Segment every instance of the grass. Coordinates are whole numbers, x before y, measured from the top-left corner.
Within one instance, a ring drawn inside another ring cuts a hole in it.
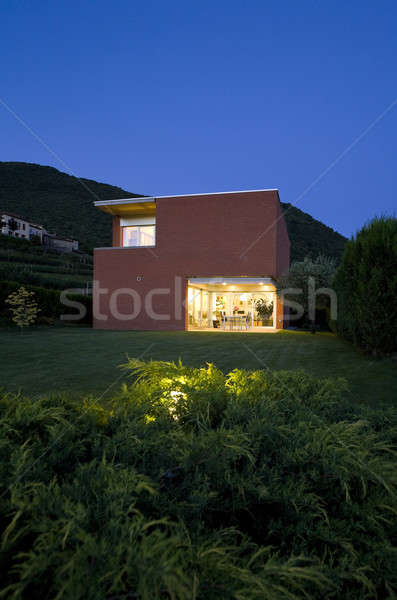
[[[127,376],[117,367],[126,361],[127,356],[169,361],[181,359],[186,365],[201,366],[213,361],[220,369],[228,371],[234,368],[259,369],[268,367],[273,370],[289,370],[302,369],[314,375],[324,377],[345,377],[348,381],[353,399],[358,402],[365,402],[374,406],[392,402],[397,398],[397,365],[392,359],[372,360],[361,355],[347,343],[328,333],[311,334],[296,332],[281,332],[277,334],[258,334],[203,332],[161,332],[103,331],[90,329],[65,327],[49,329],[41,328],[30,330],[22,335],[11,329],[0,331],[0,343],[3,350],[3,357],[0,363],[0,383],[8,391],[22,391],[29,396],[66,391],[78,394],[106,394],[109,387],[113,393]]]

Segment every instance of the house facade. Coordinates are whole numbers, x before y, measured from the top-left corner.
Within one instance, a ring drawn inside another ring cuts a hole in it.
[[[79,243],[78,241],[73,239],[67,238],[61,238],[55,235],[57,234],[52,234],[45,232],[43,236],[43,245],[63,253],[78,251]]]
[[[253,331],[279,329],[283,327],[283,307],[275,292],[274,280],[288,268],[290,244],[277,190],[257,190],[253,191],[136,198],[94,202],[97,208],[113,215],[113,246],[94,250],[94,327],[104,329],[157,330],[175,330],[208,329],[219,331],[234,329]],[[268,313],[264,316],[257,310],[261,303],[267,305]]]
[[[77,251],[79,244],[77,240],[66,238],[60,238],[54,233],[50,233],[41,225],[35,224],[20,216],[6,211],[0,211],[0,232],[1,234],[32,241],[36,240],[41,244],[49,248],[57,250],[63,253]]]
[[[0,214],[1,233],[5,235],[31,240],[35,238],[39,239],[41,244],[43,240],[44,228],[40,225],[35,224],[27,220],[22,217],[12,213],[11,212],[1,211]]]

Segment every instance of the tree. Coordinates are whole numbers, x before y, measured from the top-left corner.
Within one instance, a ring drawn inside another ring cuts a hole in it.
[[[284,300],[284,305],[296,311],[295,314],[290,314],[290,320],[298,319],[302,317],[309,322],[312,333],[316,332],[316,310],[325,309],[328,313],[331,309],[336,310],[336,297],[331,288],[336,267],[334,259],[320,255],[314,260],[307,258],[303,261],[299,261],[293,262],[288,272],[281,276],[276,283],[277,295]]]
[[[37,313],[41,310],[38,307],[37,303],[34,299],[34,293],[27,290],[22,286],[17,291],[10,294],[5,301],[6,303],[10,304],[10,309],[12,313],[12,320],[20,329],[22,333],[24,327],[26,327],[34,323],[37,317]]]
[[[335,288],[338,295],[339,307],[337,325],[338,333],[355,344],[366,352],[376,355],[392,353],[397,349],[397,217],[381,217],[374,219],[362,228],[346,245],[341,264],[335,276]]]

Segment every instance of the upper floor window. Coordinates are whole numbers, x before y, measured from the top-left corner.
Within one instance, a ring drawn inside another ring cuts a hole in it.
[[[155,225],[136,225],[134,226],[126,226],[122,227],[122,247],[130,247],[155,246]]]

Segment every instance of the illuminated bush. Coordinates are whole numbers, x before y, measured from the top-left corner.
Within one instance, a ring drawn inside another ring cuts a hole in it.
[[[396,530],[395,505],[395,468],[391,448],[396,439],[397,414],[390,409],[379,414],[357,409],[348,402],[345,382],[341,380],[317,380],[301,372],[234,371],[226,376],[212,365],[200,370],[171,363],[129,361],[132,380],[109,403],[98,402],[92,397],[79,404],[63,396],[36,400],[5,395],[0,402],[2,548],[3,598],[62,598],[217,599],[370,598],[391,598],[396,581],[396,556],[392,546]]]

